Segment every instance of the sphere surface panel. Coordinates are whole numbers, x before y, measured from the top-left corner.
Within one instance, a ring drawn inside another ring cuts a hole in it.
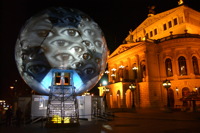
[[[29,19],[21,30],[21,31],[17,40],[15,50],[15,57],[18,69],[21,76],[25,81],[31,88],[39,93],[48,95],[52,81],[53,77],[50,73],[52,69],[75,70],[82,82],[75,83],[74,81],[75,91],[76,94],[80,94],[91,89],[93,87],[94,87],[101,77],[105,69],[107,60],[108,52],[106,41],[103,33],[98,24],[91,19],[88,15],[76,9],[57,7],[58,8],[53,7],[45,10],[37,14]]]

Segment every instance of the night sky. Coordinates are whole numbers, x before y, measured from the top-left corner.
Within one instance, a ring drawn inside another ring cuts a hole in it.
[[[98,0],[37,0],[1,0],[0,7],[0,42],[1,46],[0,51],[1,64],[0,75],[1,73],[0,82],[0,99],[4,99],[8,94],[9,86],[13,86],[12,85],[17,78],[19,86],[24,88],[29,88],[22,79],[19,75],[15,62],[14,53],[14,49],[17,38],[21,28],[25,23],[25,21],[35,14],[46,8],[54,6],[58,6],[74,8],[81,10],[87,14],[97,22],[103,31],[105,35],[107,42],[108,47],[111,53],[119,46],[128,34],[130,29],[134,29],[143,21],[147,18],[148,12],[148,6],[155,5],[155,9],[156,13],[158,13],[177,7],[178,0]],[[199,0],[185,0],[186,5],[200,12]]]

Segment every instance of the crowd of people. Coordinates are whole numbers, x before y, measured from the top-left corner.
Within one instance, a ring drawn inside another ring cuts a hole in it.
[[[21,125],[23,113],[21,110],[22,109],[18,107],[15,113],[12,106],[11,106],[6,110],[3,109],[5,108],[0,108],[0,123],[3,124],[5,123],[6,126],[9,127],[13,126],[20,127]]]

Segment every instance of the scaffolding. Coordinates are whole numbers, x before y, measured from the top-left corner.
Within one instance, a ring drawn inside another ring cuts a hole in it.
[[[63,70],[57,69],[53,71],[52,72],[52,78],[53,76],[52,83],[50,89],[49,98],[47,108],[47,121],[46,126],[58,126],[74,125],[79,125],[78,116],[79,116],[78,111],[78,107],[77,100],[75,94],[75,89],[73,80],[72,75],[73,75],[73,71],[67,70]]]

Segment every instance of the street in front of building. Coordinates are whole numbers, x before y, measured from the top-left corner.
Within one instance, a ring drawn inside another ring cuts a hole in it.
[[[64,132],[75,133],[111,133],[109,132],[118,133],[134,133],[132,132],[139,133],[199,133],[200,131],[200,112],[172,112],[145,110],[138,110],[134,112],[132,111],[125,111],[121,110],[120,112],[114,112],[114,117],[110,116],[106,121],[106,119],[96,118],[91,121],[84,120],[80,120],[80,126],[76,127],[67,127],[63,128],[63,127],[50,128],[42,127],[42,123],[40,122],[32,124],[27,124],[20,127],[14,127],[16,126],[9,127],[5,127],[5,125],[1,125],[0,132],[26,132],[30,133],[34,132],[41,133],[39,132],[48,133],[60,133]]]
[[[200,123],[200,113],[198,112],[174,112],[156,111],[142,110],[142,111],[134,113],[117,113],[115,114],[116,116],[114,121],[108,122],[108,123],[112,128],[113,132],[118,133],[123,133],[121,132],[128,133],[134,133],[132,132],[139,133],[199,133],[200,131],[199,125]]]

